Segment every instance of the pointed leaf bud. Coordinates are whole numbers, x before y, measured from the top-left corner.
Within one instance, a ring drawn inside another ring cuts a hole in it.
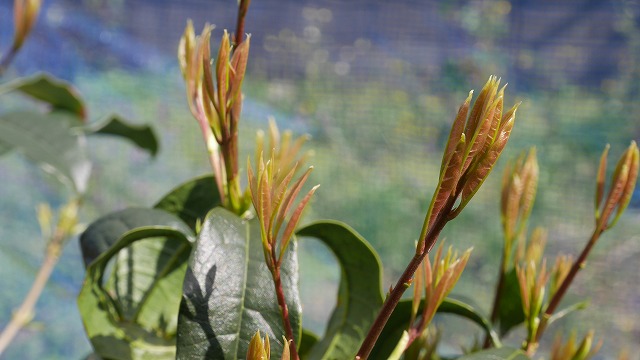
[[[17,51],[22,45],[32,29],[38,16],[41,5],[41,0],[14,0],[14,37],[12,47],[12,51]]]

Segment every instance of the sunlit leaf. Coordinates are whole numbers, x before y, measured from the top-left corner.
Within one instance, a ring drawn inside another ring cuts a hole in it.
[[[178,324],[177,359],[241,359],[246,355],[251,338],[258,329],[271,339],[271,358],[279,358],[282,352],[284,328],[270,273],[265,263],[258,222],[254,219],[248,222],[222,208],[215,208],[207,216],[201,230],[186,274]],[[294,334],[299,342],[301,327],[301,306],[297,288],[298,280],[296,246],[293,242],[286,253],[281,270],[282,281]]]
[[[106,251],[101,254],[88,266],[84,283],[78,298],[78,304],[86,332],[96,353],[106,359],[175,359],[176,323],[176,315],[179,307],[180,295],[173,290],[181,286],[191,246],[190,242],[183,232],[169,227],[153,226],[134,229],[125,233]],[[110,279],[105,283],[104,276],[111,259],[117,259]],[[125,256],[125,261],[117,261],[119,256]]]

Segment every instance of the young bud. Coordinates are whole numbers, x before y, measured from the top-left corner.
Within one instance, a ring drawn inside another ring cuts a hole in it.
[[[417,272],[423,271],[422,280],[425,294],[425,300],[422,314],[421,323],[417,331],[422,332],[431,321],[437,309],[456,284],[466,265],[471,254],[472,248],[469,249],[460,256],[449,247],[445,255],[442,254],[442,245],[438,247],[432,266],[427,255]]]
[[[568,274],[573,264],[573,256],[569,255],[558,255],[555,262],[551,272],[550,288],[549,296],[551,299],[555,295],[558,289]]]
[[[572,332],[566,343],[563,343],[561,334],[558,334],[555,339],[551,349],[550,360],[586,360],[592,358],[600,349],[602,345],[602,341],[598,342],[594,348],[593,343],[594,332],[591,329],[579,344],[577,344],[576,333]]]
[[[309,168],[292,184],[293,177],[299,166],[296,160],[300,146],[289,146],[289,141],[280,141],[279,131],[273,122],[271,130],[270,159],[265,164],[262,152],[257,162],[257,172],[254,172],[249,160],[247,161],[249,187],[251,199],[261,226],[261,231],[263,246],[271,248],[278,248],[279,257],[270,260],[274,266],[278,266],[304,210],[318,187],[314,186],[294,208],[294,203],[311,172],[313,167]],[[263,145],[263,136],[258,136],[259,142]],[[284,139],[290,138],[289,134]]]
[[[12,51],[17,51],[23,44],[33,27],[40,11],[41,4],[41,0],[14,0],[14,37],[12,47]]]
[[[633,141],[619,160],[612,176],[610,188],[607,198],[603,202],[604,176],[604,169],[606,166],[606,155],[608,151],[608,146],[605,150],[601,158],[597,179],[596,196],[596,203],[599,207],[596,210],[596,223],[603,231],[615,225],[626,208],[633,194],[637,179],[640,157],[637,144]],[[609,221],[614,210],[617,210],[613,220]]]

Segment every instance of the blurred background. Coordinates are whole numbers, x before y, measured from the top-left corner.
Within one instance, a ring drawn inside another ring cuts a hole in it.
[[[491,73],[508,82],[505,106],[522,101],[513,135],[496,169],[465,211],[444,232],[447,242],[462,250],[474,246],[473,256],[454,293],[488,313],[497,276],[502,239],[498,209],[500,180],[505,162],[535,145],[540,165],[540,184],[530,227],[543,226],[549,230],[548,258],[559,252],[578,254],[593,230],[593,198],[599,154],[608,142],[614,159],[640,134],[640,5],[635,1],[500,1],[254,0],[248,12],[246,31],[252,34],[241,134],[244,157],[252,153],[255,131],[267,127],[267,116],[274,115],[280,127],[314,137],[307,147],[316,153],[310,162],[316,167],[309,184],[322,184],[304,221],[323,218],[344,220],[362,234],[380,253],[385,269],[384,289],[399,275],[410,257],[437,180],[442,151],[453,116],[471,88],[478,92]],[[161,151],[156,160],[118,140],[92,139],[93,175],[82,218],[87,223],[109,212],[129,206],[149,206],[178,183],[209,171],[204,146],[185,102],[185,92],[175,54],[187,18],[193,20],[197,33],[207,21],[216,25],[213,48],[224,30],[234,31],[236,0],[45,0],[36,28],[2,81],[44,70],[72,82],[87,102],[91,121],[116,112],[135,122],[152,124],[161,138]],[[615,358],[624,349],[640,360],[640,246],[640,193],[618,225],[603,236],[565,299],[567,304],[590,297],[589,309],[574,314],[545,333],[548,344],[555,333],[576,330],[580,336],[592,327],[605,344],[597,359]],[[0,159],[0,327],[4,326],[30,286],[45,251],[34,212],[39,202],[63,203],[66,191],[16,153]],[[75,302],[84,274],[77,241],[70,241],[37,307],[36,317],[6,352],[6,359],[80,359],[90,352]],[[305,325],[321,335],[334,303],[339,270],[329,251],[310,241],[302,241],[300,252]],[[472,344],[480,330],[457,318],[446,318],[443,345],[454,352]],[[0,49],[12,42],[12,1],[0,0]],[[30,105],[24,98],[14,95],[0,97],[1,110]],[[516,346],[523,333],[517,331],[511,336]]]

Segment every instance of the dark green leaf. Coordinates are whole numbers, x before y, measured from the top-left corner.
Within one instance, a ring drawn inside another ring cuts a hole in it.
[[[137,208],[130,208],[114,212],[100,218],[92,223],[83,233],[80,238],[80,245],[83,256],[85,267],[87,267],[104,252],[111,248],[123,235],[131,230],[141,227],[154,226],[161,226],[171,228],[180,231],[187,236],[191,236],[192,232],[188,226],[175,216],[159,209]]]
[[[75,121],[86,118],[86,108],[81,98],[73,86],[62,80],[55,78],[48,74],[41,73],[30,77],[20,78],[4,85],[0,87],[0,94],[15,91],[19,91],[38,100],[45,102],[51,105],[53,109],[60,110],[64,110],[73,113],[79,118]]]
[[[523,323],[524,321],[524,314],[522,308],[522,303],[519,284],[516,273],[515,268],[507,272],[505,276],[503,289],[499,304],[498,315],[499,331],[501,336],[505,335],[513,328]]]
[[[270,337],[272,358],[278,359],[282,351],[284,330],[271,276],[265,263],[258,220],[245,221],[223,208],[215,208],[207,216],[197,240],[194,252],[190,260],[183,287],[183,295],[178,322],[177,359],[244,359],[251,337],[259,330]],[[298,268],[295,242],[292,242],[284,256],[281,277],[296,341],[300,340],[301,324],[301,308],[297,286],[298,282]]]
[[[457,359],[459,360],[530,360],[523,351],[515,348],[502,347],[498,349],[491,349],[477,352],[466,355]]]
[[[46,114],[35,112],[16,112],[6,114],[0,115],[0,148],[5,152],[12,148],[20,151],[31,160],[41,165],[44,170],[54,175],[63,183],[71,186],[74,191],[81,193],[85,191],[91,169],[91,165],[86,156],[83,135],[69,127],[76,119],[72,114],[61,112]]]
[[[383,302],[383,298],[380,290],[382,275],[380,260],[372,247],[358,234],[343,223],[331,221],[322,221],[306,226],[297,232],[298,236],[317,238],[330,248],[337,258],[342,268],[337,303],[330,319],[325,336],[310,350],[309,359],[349,359],[355,356],[370,326],[373,322]]]
[[[88,266],[84,283],[78,298],[78,305],[86,331],[95,351],[100,357],[110,359],[175,359],[176,322],[180,299],[179,289],[182,285],[188,257],[190,253],[191,243],[182,231],[167,227],[156,226],[139,228],[127,232],[106,251],[101,254]],[[106,283],[103,279],[108,265],[112,259],[116,260],[111,278]]]
[[[130,141],[140,148],[146,150],[153,156],[157,155],[158,147],[158,140],[152,128],[147,125],[132,125],[118,115],[113,114],[96,123],[88,126],[83,130],[89,134],[104,135],[108,135],[120,137]]]
[[[403,331],[408,329],[411,316],[412,300],[402,300],[398,304],[388,321],[371,353],[371,358],[378,359],[386,359],[391,353],[401,338]],[[439,314],[447,313],[457,315],[468,319],[480,326],[489,335],[496,346],[501,346],[500,339],[491,326],[488,320],[483,317],[478,311],[471,306],[458,300],[446,298],[437,310]],[[423,302],[421,302],[418,312],[422,309]]]
[[[309,352],[314,345],[319,341],[319,337],[314,333],[307,329],[303,328],[302,331],[301,340],[299,345],[298,354],[301,359],[304,360],[308,359]]]
[[[188,181],[178,186],[172,190],[159,201],[154,207],[177,215],[195,231],[196,223],[203,220],[209,211],[222,203],[217,188],[214,176],[203,176]]]

